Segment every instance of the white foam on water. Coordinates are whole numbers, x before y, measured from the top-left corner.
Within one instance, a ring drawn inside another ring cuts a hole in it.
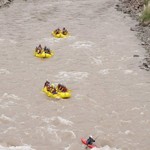
[[[150,123],[150,120],[142,120],[141,123],[148,124]]]
[[[139,113],[142,115],[144,115],[144,112]]]
[[[2,42],[6,39],[0,39],[0,42]]]
[[[31,118],[36,119],[40,117],[41,116],[32,115]]]
[[[44,132],[45,128],[43,126],[41,127],[42,126],[36,128],[36,134],[38,134],[42,137],[44,137]]]
[[[8,130],[13,130],[14,128],[14,130],[18,128],[15,127],[9,127]]]
[[[127,135],[132,134],[134,133],[129,130],[126,130],[125,133]]]
[[[110,74],[109,73],[109,69],[103,69],[101,70],[97,73],[104,75]]]
[[[56,1],[52,3],[55,3],[57,5],[63,5],[67,6],[73,3],[72,2],[72,1],[65,0],[67,1],[63,0],[61,1]]]
[[[71,146],[70,143],[68,146],[63,149],[65,150],[69,150]]]
[[[121,123],[131,123],[133,121],[129,120],[120,120]]]
[[[14,40],[9,40],[10,43],[15,44],[18,42]]]
[[[130,110],[140,110],[140,108],[136,107],[134,107]]]
[[[9,121],[10,122],[14,121],[14,120],[8,117],[3,114],[0,116],[0,120]]]
[[[79,100],[83,100],[84,99],[84,95],[76,94],[75,97],[76,101],[78,99]]]
[[[27,145],[23,146],[16,146],[4,147],[0,145],[0,150],[36,150],[30,147],[32,146],[27,146],[29,145],[25,146]]]
[[[4,134],[8,132],[10,130],[16,130],[18,128],[14,127],[11,127],[7,128],[7,130],[3,131]]]
[[[127,57],[123,56],[123,58],[122,56],[120,60],[119,58],[119,61],[126,61],[132,58],[133,57]]]
[[[124,70],[124,73],[127,74],[132,74],[133,72],[133,70]]]
[[[4,93],[1,98],[0,101],[0,107],[3,108],[7,108],[11,106],[17,105],[17,102],[16,104],[14,100],[20,100],[20,98],[14,94],[12,94]],[[12,99],[13,99],[13,100],[12,101]]]
[[[65,125],[66,125],[70,126],[74,123],[68,120],[58,116],[59,117],[52,117],[51,120],[53,121],[57,121],[62,124]]]
[[[52,126],[48,126],[47,129],[48,133],[51,134],[56,133],[58,130],[54,128],[56,126],[50,125]]]
[[[67,130],[63,130],[60,132],[65,133],[66,133],[70,136],[71,136],[72,139],[75,139],[76,137],[75,133],[73,131],[69,130],[65,129]]]
[[[10,74],[10,72],[6,69],[2,69],[4,68],[0,69],[0,74]]]
[[[42,121],[46,123],[49,123],[50,122],[50,118],[44,117],[42,117]]]
[[[70,41],[77,39],[76,38],[76,36],[73,36],[71,34],[67,40]]]
[[[62,81],[66,80],[64,81],[71,81],[69,80],[73,81],[71,80],[76,81],[78,81],[84,78],[87,78],[89,74],[86,72],[69,72],[61,71],[63,72],[59,72],[58,75],[55,76],[59,79],[60,82],[60,80]]]
[[[99,148],[93,148],[90,150],[120,150],[122,149],[112,148],[107,145],[106,146]]]
[[[57,43],[62,39],[58,38],[52,38],[54,37],[50,38],[43,38],[43,41],[47,43],[44,43],[50,45],[56,43]],[[50,46],[50,48],[51,48],[51,47]]]
[[[91,57],[91,60],[92,58],[91,64],[95,64],[98,65],[102,64],[102,60],[100,59],[103,57],[100,56],[96,56],[98,57]]]
[[[17,95],[13,94],[4,93],[2,97],[2,98],[6,98],[11,99],[20,100],[20,99]]]
[[[113,114],[117,114],[119,113],[113,110],[112,113]]]
[[[57,143],[62,141],[60,137],[59,137],[57,133],[59,130],[58,129],[54,129],[53,126],[49,126],[47,129],[48,133],[52,135],[53,135],[53,139],[55,135],[56,140],[55,138],[53,141],[56,142],[57,142]]]
[[[94,43],[90,41],[79,41],[75,42],[75,43],[71,45],[71,47],[79,49],[80,48],[86,48],[84,49],[91,48],[94,44]]]
[[[12,101],[5,102],[4,100],[4,103],[0,105],[1,108],[8,108],[10,106],[16,104]]]

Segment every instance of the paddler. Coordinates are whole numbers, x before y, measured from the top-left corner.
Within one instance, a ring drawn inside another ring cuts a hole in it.
[[[86,142],[87,147],[88,145],[92,145],[94,143],[92,142],[96,142],[95,141],[92,136],[93,135],[90,135]]]
[[[46,81],[44,85],[44,88],[50,86],[50,82],[48,81]]]
[[[67,35],[68,33],[68,32],[65,27],[64,27],[62,31],[63,36],[64,35]]]

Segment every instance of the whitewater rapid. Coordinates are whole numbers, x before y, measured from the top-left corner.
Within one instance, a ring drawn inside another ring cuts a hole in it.
[[[75,0],[29,0],[27,1],[15,0],[9,7],[0,8],[0,43],[1,47],[0,64],[0,126],[0,150],[74,150],[85,149],[85,145],[81,144],[81,137],[86,138],[90,135],[97,137],[96,144],[99,148],[95,149],[100,150],[146,150],[150,149],[149,138],[150,140],[150,122],[149,118],[150,112],[150,106],[149,99],[150,95],[149,72],[144,71],[139,68],[140,62],[144,57],[144,49],[141,47],[140,42],[135,35],[135,33],[130,31],[130,26],[137,23],[114,9],[117,1],[107,0]],[[65,100],[57,100],[47,97],[42,91],[45,80],[49,80],[52,83],[62,83],[72,90],[72,98]],[[40,59],[33,56],[35,47],[39,45],[50,47],[54,52],[54,56],[49,59]],[[54,38],[50,33],[58,27],[61,28],[66,27],[71,35],[67,38],[63,39]],[[136,53],[140,57],[133,57]]]

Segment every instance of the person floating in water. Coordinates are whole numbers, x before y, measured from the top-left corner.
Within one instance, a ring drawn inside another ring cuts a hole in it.
[[[96,142],[95,141],[91,135],[90,135],[86,142],[87,147],[88,145],[92,145],[94,143],[92,142]]]
[[[64,27],[62,31],[63,36],[64,35],[67,35],[68,33],[68,32],[65,27]]]

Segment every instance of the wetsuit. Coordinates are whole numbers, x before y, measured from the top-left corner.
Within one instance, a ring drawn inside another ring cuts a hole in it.
[[[96,141],[92,138],[90,137],[89,137],[86,142],[87,145],[92,145],[94,141],[95,142]]]

